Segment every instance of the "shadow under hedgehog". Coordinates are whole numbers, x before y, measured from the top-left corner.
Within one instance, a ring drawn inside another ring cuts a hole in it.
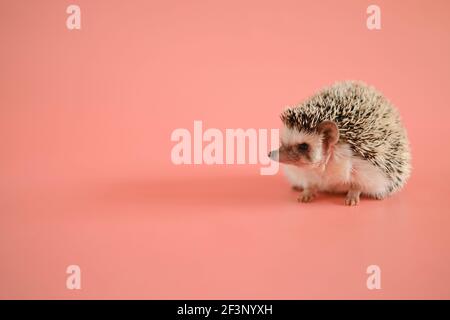
[[[401,189],[405,184],[410,174],[410,149],[406,131],[402,123],[397,109],[380,93],[376,89],[361,82],[351,81],[344,81],[325,88],[297,106],[287,108],[281,115],[283,126],[280,137],[281,147],[269,153],[270,158],[284,164],[285,173],[293,188],[303,190],[298,201],[309,202],[314,198],[318,191],[346,193],[345,205],[358,205],[361,194],[381,200]]]

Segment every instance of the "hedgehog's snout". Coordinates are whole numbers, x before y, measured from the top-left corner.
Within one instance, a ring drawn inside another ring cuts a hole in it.
[[[274,151],[270,151],[268,154],[268,157],[273,160],[275,161],[279,161],[279,151],[277,150],[272,150]]]

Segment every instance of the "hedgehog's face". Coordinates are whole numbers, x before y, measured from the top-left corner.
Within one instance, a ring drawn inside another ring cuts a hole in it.
[[[283,127],[280,140],[281,144],[280,148],[269,153],[270,158],[281,163],[295,165],[301,167],[306,167],[313,168],[322,165],[328,158],[333,145],[337,143],[339,136],[338,130],[336,124],[331,121],[322,121],[314,132],[307,132],[293,128]]]

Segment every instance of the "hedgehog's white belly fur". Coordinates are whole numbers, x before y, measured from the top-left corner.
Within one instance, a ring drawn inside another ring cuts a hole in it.
[[[303,168],[292,165],[284,165],[285,174],[292,185],[303,188],[316,188],[320,191],[335,192],[347,192],[353,184],[358,186],[363,194],[378,198],[382,198],[386,196],[388,192],[390,183],[382,170],[376,167],[369,162],[358,157],[354,156],[348,144],[342,144],[335,145],[335,149],[326,165],[318,168]]]

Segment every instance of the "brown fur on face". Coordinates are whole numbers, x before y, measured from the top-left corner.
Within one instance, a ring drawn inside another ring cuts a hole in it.
[[[305,143],[300,144],[288,145],[282,145],[278,150],[279,158],[278,156],[278,161],[282,163],[288,164],[292,164],[307,163],[311,162],[311,157],[310,153],[311,151],[309,145]],[[308,147],[305,149],[302,148],[302,144]]]
[[[324,163],[328,157],[332,147],[339,141],[339,132],[336,124],[331,121],[322,121],[313,132],[306,132],[292,128],[283,127],[283,133],[281,139],[281,147],[277,150],[272,151],[269,155],[272,159],[285,164],[290,164],[298,166],[317,166]]]

